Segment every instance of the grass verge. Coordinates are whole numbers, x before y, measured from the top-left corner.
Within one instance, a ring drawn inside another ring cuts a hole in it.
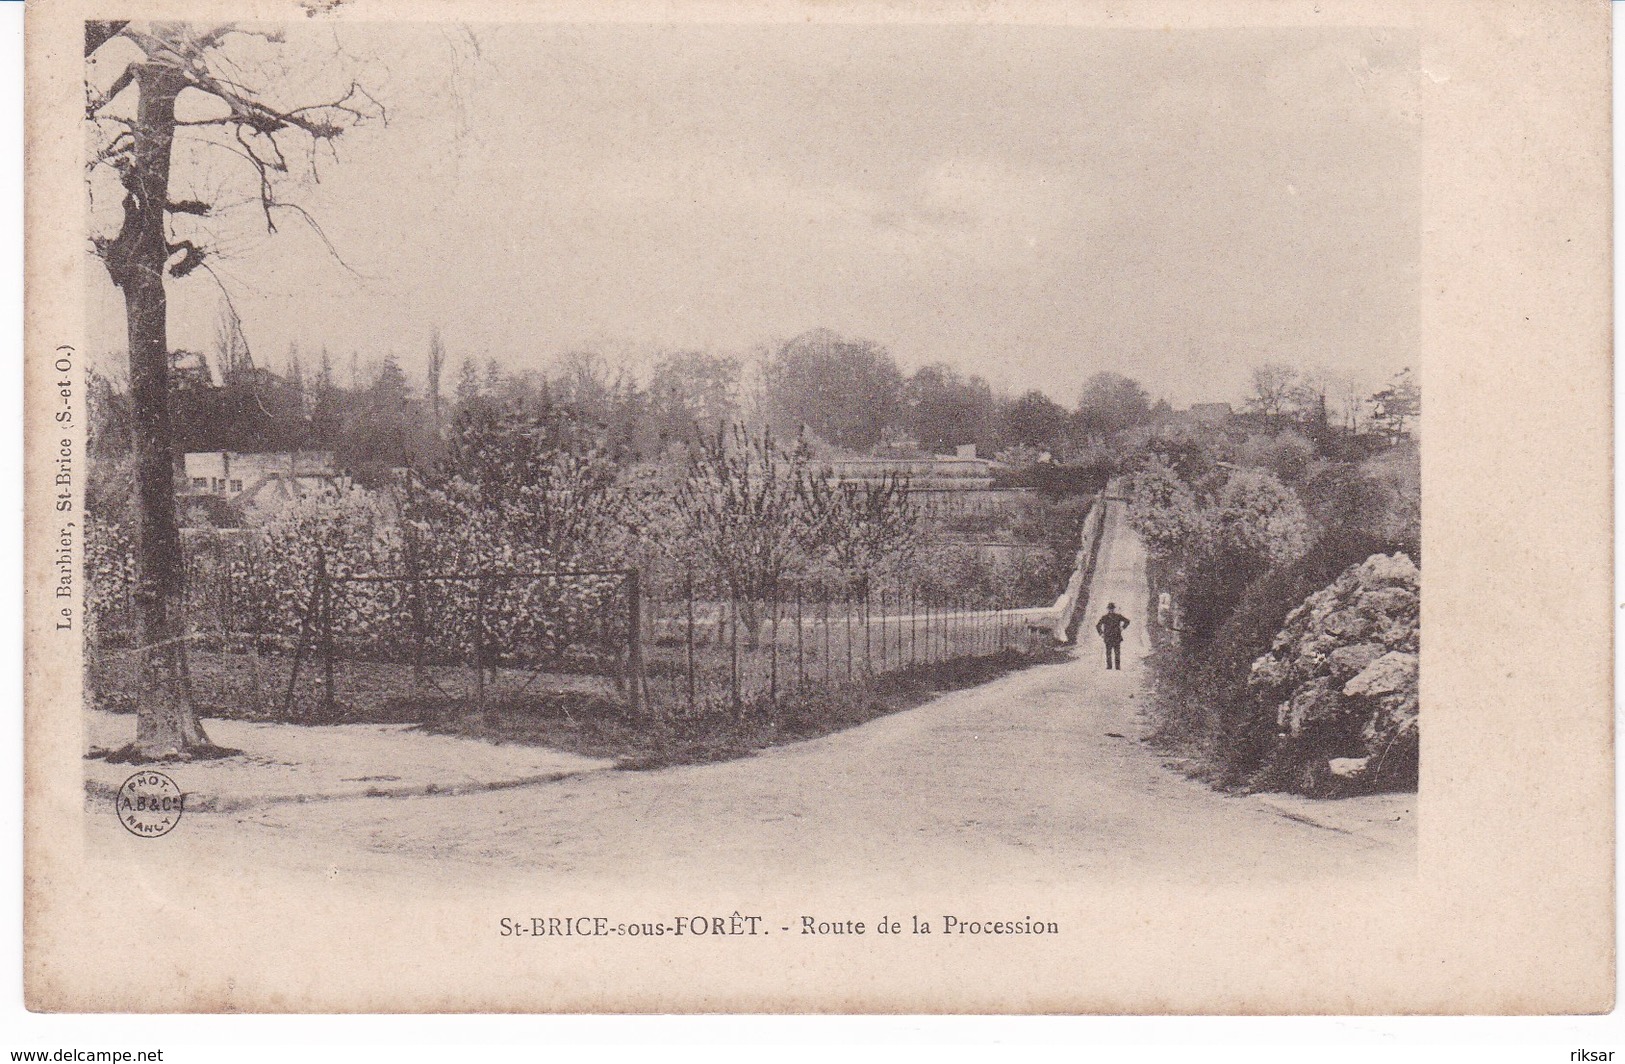
[[[481,710],[462,700],[419,701],[413,707],[425,731],[503,743],[527,743],[594,757],[616,759],[619,768],[639,770],[731,760],[774,746],[820,737],[925,703],[940,693],[981,685],[1013,671],[1066,659],[1067,655],[1059,650],[1034,653],[1013,651],[910,668],[831,688],[816,688],[735,706],[726,700],[697,707],[694,712],[662,712],[659,708],[634,715],[618,700],[587,692],[561,692],[490,702]]]

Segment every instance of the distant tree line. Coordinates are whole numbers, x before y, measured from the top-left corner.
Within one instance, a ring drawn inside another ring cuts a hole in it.
[[[1153,400],[1139,381],[1112,371],[1094,373],[1069,408],[1038,389],[1012,396],[997,394],[986,379],[934,362],[905,375],[883,345],[818,328],[771,347],[750,361],[734,355],[682,350],[661,356],[642,381],[593,352],[570,352],[546,369],[507,370],[497,357],[449,359],[437,330],[430,338],[426,373],[415,381],[392,352],[371,365],[321,349],[309,354],[290,348],[277,370],[255,362],[229,316],[223,314],[211,353],[178,351],[171,354],[171,417],[175,452],[327,450],[363,484],[381,484],[392,468],[431,470],[447,460],[472,428],[510,419],[530,423],[604,452],[616,463],[650,461],[736,422],[771,430],[782,439],[805,438],[814,446],[861,453],[904,439],[931,453],[948,453],[967,443],[1016,467],[1030,467],[1046,454],[1060,464],[1115,465],[1154,428],[1176,419],[1169,403]],[[1318,448],[1334,448],[1362,435],[1370,445],[1404,436],[1416,418],[1415,387],[1407,371],[1373,397],[1278,364],[1264,364],[1253,371],[1253,392],[1240,414],[1262,431],[1298,430]],[[129,399],[113,382],[98,377],[92,384],[106,454],[128,451]]]
[[[803,445],[817,458],[910,441],[927,452],[948,453],[965,443],[1008,464],[1007,479],[1065,497],[1135,465],[1150,446],[1183,475],[1212,460],[1209,448],[1174,430],[1191,423],[1131,378],[1108,370],[1090,376],[1070,409],[1037,389],[1013,396],[997,394],[986,380],[934,362],[905,375],[884,346],[819,328],[757,352],[754,358],[681,350],[659,357],[641,380],[595,353],[573,351],[544,368],[509,371],[496,356],[450,358],[437,330],[430,337],[426,370],[410,375],[393,352],[369,366],[356,357],[289,349],[276,370],[254,360],[232,315],[222,312],[210,352],[175,351],[171,356],[171,415],[174,452],[327,450],[363,487],[387,486],[403,468],[433,478],[449,470],[469,483],[493,485],[523,471],[484,468],[493,460],[481,442],[519,433],[614,468],[659,467],[737,424]],[[1409,435],[1420,408],[1409,370],[1369,397],[1346,383],[1268,362],[1252,371],[1252,393],[1228,422],[1242,461],[1277,470],[1291,480],[1315,455],[1358,462]],[[134,483],[130,459],[134,421],[128,391],[109,378],[93,375],[90,385],[93,508],[113,522],[126,522]]]
[[[354,355],[339,360],[324,348],[310,355],[291,349],[278,369],[256,364],[239,349],[235,332],[223,331],[211,354],[178,350],[171,355],[171,414],[175,452],[332,449],[340,463],[367,481],[391,467],[427,468],[444,458],[458,424],[513,417],[573,425],[620,460],[648,459],[736,421],[773,429],[784,438],[805,434],[817,443],[863,453],[890,439],[909,437],[927,451],[948,452],[962,444],[976,444],[984,455],[1014,448],[1066,453],[1090,438],[1145,418],[1150,408],[1137,384],[1119,377],[1120,387],[1092,386],[1078,408],[1069,411],[1037,390],[1015,398],[998,397],[986,381],[934,363],[905,376],[882,346],[817,330],[778,345],[764,358],[756,381],[739,357],[691,351],[667,353],[641,382],[594,353],[572,352],[547,370],[506,371],[495,356],[448,365],[436,336],[424,380],[414,381],[394,353],[366,366]],[[118,451],[130,431],[130,406],[124,389],[105,377],[93,382],[109,450]]]

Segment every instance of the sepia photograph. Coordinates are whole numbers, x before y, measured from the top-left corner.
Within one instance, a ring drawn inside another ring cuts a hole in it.
[[[188,839],[330,862],[368,851],[394,859],[620,873],[694,860],[790,869],[868,858],[921,866],[960,853],[999,869],[1283,876],[1411,871],[1420,752],[1417,43],[1403,31],[1026,32],[1003,27],[280,26],[86,23],[89,304],[84,640],[88,796],[119,805],[93,832],[150,834],[140,807],[172,785]]]
[[[1407,994],[1408,939],[1463,879],[1525,874],[1469,858],[1537,828],[1473,803],[1494,721],[1548,665],[1510,661],[1499,696],[1473,693],[1505,671],[1464,629],[1547,610],[1474,614],[1461,582],[1507,540],[1456,515],[1512,521],[1545,486],[1460,443],[1498,406],[1459,398],[1512,380],[1463,374],[1470,331],[1444,322],[1441,271],[1489,262],[1436,250],[1463,227],[1437,183],[1440,153],[1476,83],[1425,18],[1350,7],[1326,18],[1249,7],[1197,20],[1019,6],[1001,14],[780,6],[671,12],[457,6],[418,17],[328,0],[110,20],[61,0],[40,32],[35,167],[49,167],[56,228],[29,277],[56,316],[32,334],[29,842],[70,863],[90,894],[52,894],[31,878],[30,996],[38,1007],[154,1011],[1361,1012],[1595,1004],[1601,953],[1585,952],[1544,997],[1452,996],[1442,967]],[[1601,671],[1576,668],[1562,737],[1586,758],[1612,756]],[[78,906],[132,968],[94,985],[59,930]],[[1576,845],[1579,892],[1606,880],[1595,832]],[[119,919],[97,906],[118,879],[151,906]],[[1603,648],[1607,609],[1550,666]],[[1423,596],[1423,538],[1445,589]],[[188,929],[150,954],[155,927]]]

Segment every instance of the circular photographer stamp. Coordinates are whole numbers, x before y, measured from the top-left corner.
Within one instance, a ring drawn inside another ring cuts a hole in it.
[[[160,772],[146,770],[130,776],[121,787],[117,796],[115,808],[121,823],[129,832],[140,837],[153,838],[167,834],[179,821],[183,812],[184,795],[172,779]]]

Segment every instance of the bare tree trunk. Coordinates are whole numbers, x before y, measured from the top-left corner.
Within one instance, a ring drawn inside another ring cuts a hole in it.
[[[754,651],[760,648],[760,630],[762,622],[760,604],[756,599],[749,596],[736,600],[734,621],[743,631],[746,651]]]
[[[428,373],[428,393],[431,404],[431,412],[434,435],[437,441],[441,440],[443,431],[441,391],[440,386],[445,354],[438,327],[431,333],[431,346]]]
[[[135,70],[139,99],[132,163],[125,175],[124,227],[105,249],[107,269],[126,301],[138,503],[140,513],[136,597],[142,645],[134,754],[147,758],[183,756],[210,746],[191,701],[184,670],[183,559],[175,507],[173,462],[168,407],[168,352],[164,271],[171,254],[166,229],[170,161],[175,125],[175,99],[186,83],[178,71],[166,64],[142,63]]]

